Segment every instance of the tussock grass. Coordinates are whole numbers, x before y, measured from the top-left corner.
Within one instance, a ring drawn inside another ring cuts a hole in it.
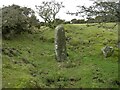
[[[67,46],[68,58],[69,59],[64,62],[58,62],[55,60],[54,51],[54,30],[51,29],[47,27],[41,27],[41,29],[37,30],[31,34],[24,34],[17,37],[11,40],[3,40],[3,49],[4,49],[2,54],[3,64],[3,88],[56,88],[60,87],[69,88],[116,88],[120,85],[118,79],[118,55],[117,40],[118,36],[117,31],[118,33],[117,28],[111,29],[98,28],[97,25],[88,27],[84,24],[67,24],[63,26],[65,27],[65,29]],[[101,52],[101,48],[105,46],[105,45],[109,45],[114,47],[114,53],[111,57],[105,58],[104,57]],[[16,50],[12,50],[16,54],[9,55],[11,54],[10,50],[14,48]],[[107,25],[111,25],[111,23]]]

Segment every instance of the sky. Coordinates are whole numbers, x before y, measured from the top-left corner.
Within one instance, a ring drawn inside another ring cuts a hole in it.
[[[82,5],[89,6],[93,4],[93,0],[55,0],[58,2],[63,2],[63,4],[65,7],[66,8],[62,8],[59,13],[58,12],[57,18],[63,19],[67,21],[68,21],[75,18],[77,19],[81,19],[82,18],[78,16],[74,16],[66,14],[68,11],[73,12],[77,11],[79,9],[75,6]],[[35,5],[40,5],[42,1],[52,1],[50,0],[0,0],[0,6],[1,8],[4,4],[6,6],[14,4],[22,6],[25,6],[31,8],[35,11],[36,11]],[[42,20],[37,13],[36,15],[39,19],[41,22]]]

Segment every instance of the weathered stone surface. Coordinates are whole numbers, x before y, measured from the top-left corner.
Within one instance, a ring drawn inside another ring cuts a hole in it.
[[[64,27],[62,25],[58,25],[55,29],[55,54],[57,61],[63,61],[67,59],[66,45],[66,43],[65,39],[66,41]]]
[[[114,50],[113,47],[109,46],[106,46],[101,49],[101,50],[103,54],[105,57],[109,57],[113,54]]]

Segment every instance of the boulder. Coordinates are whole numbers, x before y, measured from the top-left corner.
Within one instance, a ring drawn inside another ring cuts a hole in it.
[[[101,49],[101,50],[103,54],[106,58],[111,56],[113,54],[114,50],[112,46],[106,46]]]

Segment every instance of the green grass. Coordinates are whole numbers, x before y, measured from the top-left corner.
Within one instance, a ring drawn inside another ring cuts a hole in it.
[[[43,27],[35,32],[31,34],[23,34],[11,40],[3,40],[3,47],[4,51],[2,55],[3,61],[3,88],[27,88],[25,87],[34,88],[53,88],[57,87],[72,88],[116,88],[118,87],[120,82],[118,80],[118,61],[117,34],[117,27],[114,29],[109,29],[99,28],[96,26],[87,27],[85,24],[66,24],[65,26],[64,24],[66,36],[67,37],[71,38],[67,43],[68,60],[64,62],[58,62],[55,60],[54,51],[54,30],[51,29],[46,27]],[[111,57],[105,58],[104,57],[101,52],[101,48],[105,46],[105,45],[109,45],[114,47],[114,53]],[[111,23],[107,25],[109,26],[113,25]],[[12,53],[11,51],[12,48]]]

